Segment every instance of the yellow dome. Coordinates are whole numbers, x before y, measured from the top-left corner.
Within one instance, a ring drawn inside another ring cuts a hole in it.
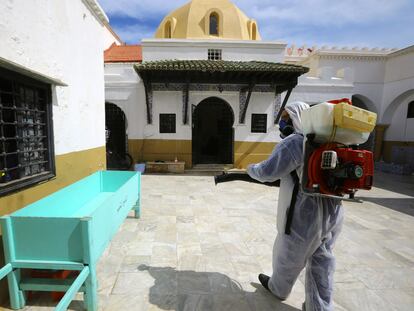
[[[261,40],[256,21],[247,17],[238,7],[228,0],[192,0],[192,1],[174,11],[165,17],[157,29],[155,36],[157,38],[188,39],[215,39],[238,40]]]

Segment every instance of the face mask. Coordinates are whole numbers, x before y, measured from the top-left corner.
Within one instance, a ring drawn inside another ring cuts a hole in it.
[[[294,129],[292,121],[290,119],[287,121],[283,119],[281,121],[280,119],[279,125],[280,137],[283,139],[290,135],[294,133]]]

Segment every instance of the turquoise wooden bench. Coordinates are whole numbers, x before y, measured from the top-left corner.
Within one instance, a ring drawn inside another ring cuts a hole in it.
[[[0,270],[0,279],[7,276],[9,289],[11,307],[16,310],[24,307],[26,303],[25,291],[45,291],[66,292],[54,310],[66,310],[78,291],[84,293],[84,301],[87,311],[97,311],[97,288],[96,263],[126,217],[132,208],[135,212],[135,217],[140,218],[140,173],[123,171],[102,171],[91,175],[10,215],[0,218],[1,224],[6,265]],[[65,280],[26,278],[21,277],[21,269],[78,270],[79,274],[75,279]]]

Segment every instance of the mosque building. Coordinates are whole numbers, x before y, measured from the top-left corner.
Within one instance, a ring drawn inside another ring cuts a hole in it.
[[[143,39],[140,45],[130,46],[113,44],[105,53],[105,94],[107,118],[117,119],[117,126],[110,129],[117,140],[119,150],[128,151],[136,161],[184,161],[187,168],[208,164],[227,164],[239,168],[266,158],[280,139],[275,120],[283,101],[300,100],[312,104],[338,98],[352,98],[354,105],[376,112],[378,116],[378,124],[375,133],[367,146],[375,151],[375,159],[403,164],[414,158],[414,46],[399,50],[385,49],[318,47],[289,47],[283,42],[262,40],[258,23],[245,14],[229,0],[193,0],[164,17],[152,38]]]
[[[110,27],[108,18],[96,0],[0,1],[0,137],[0,216],[12,213],[97,171],[107,169],[108,141],[117,152],[129,152],[136,162],[161,161],[185,162],[187,169],[210,164],[240,168],[267,158],[280,139],[276,119],[284,102],[299,100],[312,104],[339,98],[352,98],[354,105],[376,112],[379,116],[376,131],[366,147],[373,149],[380,168],[403,172],[414,172],[414,46],[398,49],[383,49],[288,46],[283,42],[261,40],[259,25],[228,0],[194,0],[167,15],[161,22],[153,38],[143,39],[140,45],[125,45]],[[6,284],[0,281],[0,303],[6,299]],[[2,248],[0,244],[0,266],[4,265]],[[105,138],[105,125],[110,135]]]

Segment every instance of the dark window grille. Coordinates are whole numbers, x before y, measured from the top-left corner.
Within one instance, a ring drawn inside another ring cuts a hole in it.
[[[160,114],[160,129],[159,127],[160,133],[176,133],[176,114]]]
[[[252,114],[251,127],[251,132],[254,133],[267,133],[267,114]]]
[[[220,49],[209,49],[208,52],[208,60],[222,60],[222,50]]]
[[[0,69],[0,195],[23,188],[54,176],[54,153],[52,140],[53,136],[52,131],[50,97],[50,85],[38,82],[27,77],[5,70]]]
[[[413,101],[408,104],[407,118],[414,118],[414,101]]]

